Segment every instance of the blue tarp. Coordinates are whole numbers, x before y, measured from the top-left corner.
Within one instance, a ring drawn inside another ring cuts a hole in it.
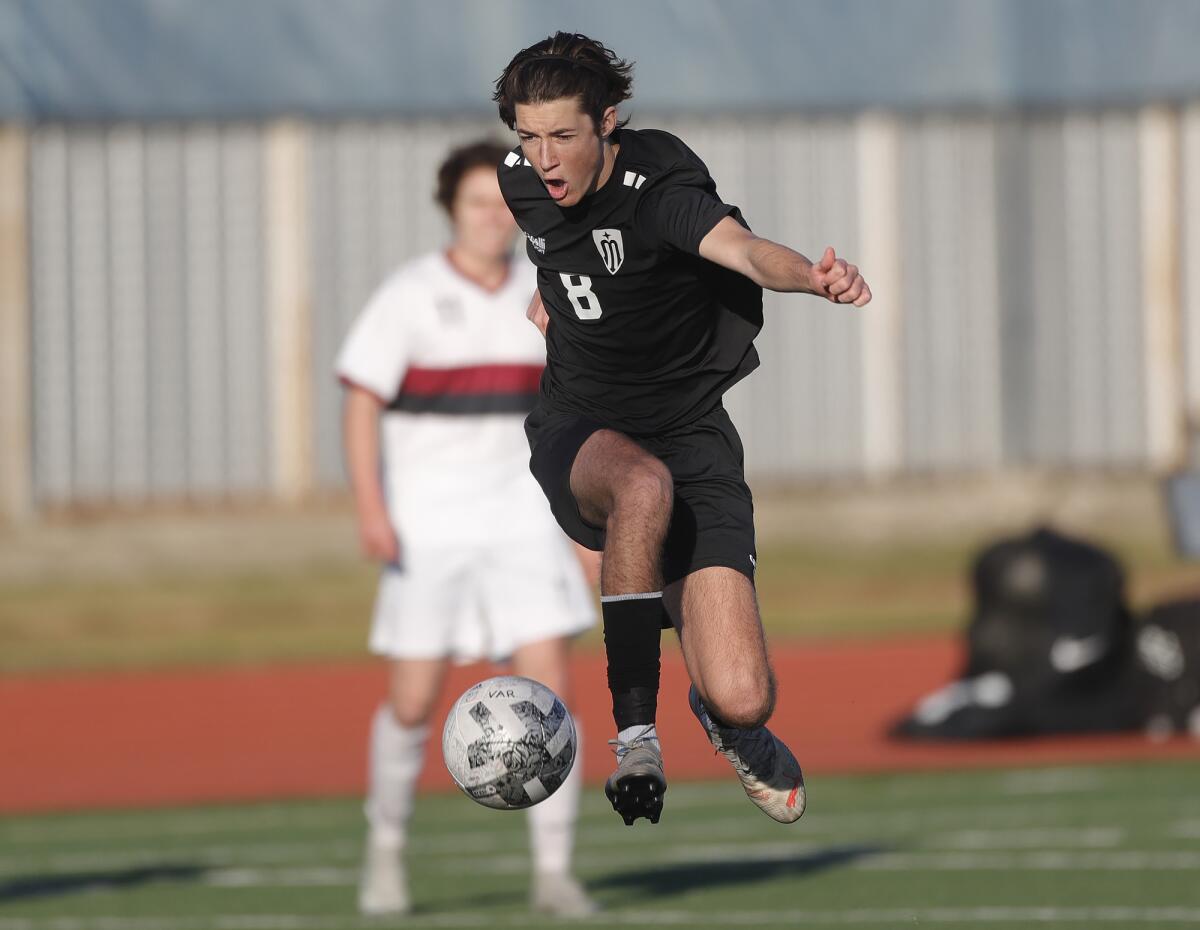
[[[1200,97],[1200,2],[1189,0],[451,0],[0,0],[0,118],[89,120],[367,114],[476,113],[489,111],[491,83],[515,51],[557,29],[587,31],[637,63],[635,107],[644,111],[817,110],[871,107],[997,107],[1071,103],[1086,105]]]

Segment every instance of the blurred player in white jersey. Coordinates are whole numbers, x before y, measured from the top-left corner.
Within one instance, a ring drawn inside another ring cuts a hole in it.
[[[572,546],[558,527],[530,470],[523,420],[534,404],[545,359],[545,342],[524,316],[536,286],[533,266],[513,254],[516,226],[500,192],[495,170],[508,151],[482,141],[452,151],[438,173],[437,199],[452,220],[452,243],[402,266],[375,292],[348,334],[335,367],[345,387],[344,440],[363,551],[384,564],[373,620],[371,650],[391,661],[390,694],[372,720],[367,815],[369,830],[358,905],[365,914],[397,914],[411,909],[404,863],[406,831],[433,710],[450,660],[511,660],[513,673],[537,679],[571,703],[567,665],[569,638],[595,623],[590,590]],[[529,810],[533,864],[532,907],[562,916],[584,916],[596,908],[569,871],[582,765],[577,761],[571,777],[554,796]]]

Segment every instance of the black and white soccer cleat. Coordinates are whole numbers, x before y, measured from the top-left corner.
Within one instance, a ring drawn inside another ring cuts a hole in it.
[[[604,792],[617,813],[621,815],[626,825],[632,825],[637,818],[643,817],[656,824],[660,819],[666,787],[662,756],[657,738],[644,739],[636,737],[628,742],[615,739],[609,741],[618,759],[617,770],[607,779]]]
[[[694,685],[689,690],[689,705],[715,749],[730,761],[749,799],[768,816],[780,823],[793,823],[803,815],[806,800],[804,781],[800,766],[787,746],[767,728],[739,729],[723,727],[712,720]]]

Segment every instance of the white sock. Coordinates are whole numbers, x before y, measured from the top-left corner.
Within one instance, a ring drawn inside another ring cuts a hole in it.
[[[405,845],[407,824],[412,811],[416,782],[422,766],[428,727],[403,728],[397,721],[386,702],[377,709],[373,718],[370,733],[368,793],[364,808],[369,827],[369,839],[373,846],[400,849]]]
[[[629,742],[636,738],[653,742],[656,748],[661,749],[655,724],[645,725],[638,724],[624,729],[619,732],[617,736],[618,741],[625,743]]]
[[[576,721],[577,753],[572,770],[565,781],[553,795],[527,811],[534,871],[540,874],[556,873],[565,874],[570,871],[573,850],[574,832],[580,800],[583,770],[582,753],[582,734]]]

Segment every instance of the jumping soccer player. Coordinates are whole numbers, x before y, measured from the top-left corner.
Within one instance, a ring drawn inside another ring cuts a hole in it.
[[[344,442],[364,552],[384,563],[371,632],[371,651],[390,659],[390,697],[376,712],[371,728],[369,792],[365,808],[369,826],[359,899],[360,910],[369,914],[402,914],[411,908],[402,852],[430,719],[450,658],[511,658],[514,673],[541,681],[566,700],[568,638],[595,623],[591,595],[570,542],[562,535],[528,469],[528,449],[520,422],[533,405],[545,357],[545,343],[524,317],[535,286],[533,268],[512,252],[517,229],[497,185],[496,167],[507,153],[503,147],[485,141],[452,151],[438,173],[437,199],[452,219],[452,244],[402,266],[373,296],[350,331],[336,364],[345,387]],[[534,866],[532,907],[560,916],[586,916],[596,908],[569,872],[582,766],[577,760],[572,774],[554,795],[528,811]]]
[[[762,289],[810,293],[838,303],[864,306],[872,294],[857,269],[828,250],[816,265],[795,251],[752,234],[737,208],[722,202],[703,162],[677,138],[663,131],[625,129],[616,108],[631,96],[631,66],[597,41],[578,34],[559,33],[517,53],[494,85],[500,116],[521,141],[498,171],[503,194],[527,239],[527,253],[538,268],[538,292],[528,313],[546,337],[548,359],[537,406],[526,422],[533,471],[567,535],[591,549],[603,550],[602,607],[618,761],[605,793],[628,825],[640,816],[658,822],[667,783],[655,726],[663,610],[678,632],[692,684],[688,701],[713,745],[730,760],[752,802],[780,823],[800,818],[805,803],[802,771],[788,748],[764,726],[773,711],[776,693],[754,591],[755,549],[751,494],[743,478],[743,446],[721,403],[724,392],[759,365],[752,341],[762,326]]]

